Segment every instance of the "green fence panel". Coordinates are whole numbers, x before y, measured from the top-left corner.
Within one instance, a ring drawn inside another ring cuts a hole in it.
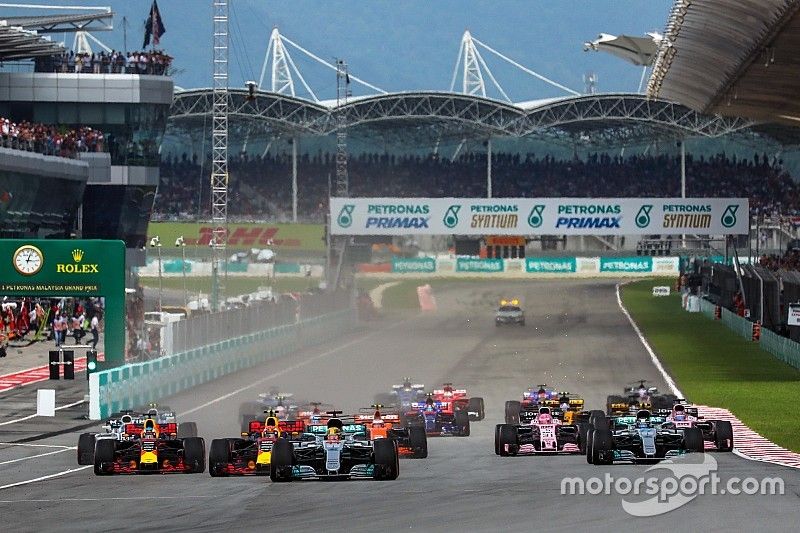
[[[99,408],[100,416],[104,418],[121,409],[134,408],[180,392],[230,373],[282,356],[324,339],[345,333],[355,322],[353,310],[343,310],[307,320],[300,323],[282,326],[232,339],[173,355],[142,363],[132,364],[98,373],[100,403]]]

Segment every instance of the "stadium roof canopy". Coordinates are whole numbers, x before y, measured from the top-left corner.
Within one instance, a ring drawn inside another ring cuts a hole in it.
[[[260,132],[275,136],[329,135],[337,130],[337,112],[345,113],[350,136],[386,140],[418,138],[422,142],[433,139],[539,138],[572,145],[611,147],[699,137],[715,138],[737,133],[752,133],[755,123],[746,119],[701,114],[682,105],[633,93],[583,95],[537,101],[516,105],[476,96],[433,91],[393,93],[353,99],[341,108],[277,93],[257,91],[251,99],[247,90],[232,89],[230,93],[229,116],[233,133],[256,134]],[[195,89],[175,93],[169,128],[172,134],[200,135],[211,126],[212,89]],[[780,136],[782,128],[769,131],[772,137]]]
[[[36,32],[24,29],[18,26],[10,26],[0,19],[0,61],[29,59],[41,56],[50,56],[57,53],[62,53],[64,49],[60,44],[53,42],[48,38],[40,36]]]
[[[677,101],[703,113],[713,113],[731,116],[744,116],[766,121],[775,121],[796,125],[800,124],[800,75],[800,0],[675,0],[648,86],[648,94],[652,97]]]
[[[114,13],[108,8],[80,8],[84,9],[93,9],[93,12],[66,14],[60,14],[32,16],[14,16],[1,18],[10,26],[15,26],[41,33],[58,33],[80,31],[111,31]]]

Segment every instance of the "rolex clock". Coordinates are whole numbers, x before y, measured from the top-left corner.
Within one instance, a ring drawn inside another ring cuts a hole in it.
[[[23,245],[16,250],[13,256],[13,263],[16,270],[23,275],[34,275],[42,268],[44,259],[41,250],[32,245]]]

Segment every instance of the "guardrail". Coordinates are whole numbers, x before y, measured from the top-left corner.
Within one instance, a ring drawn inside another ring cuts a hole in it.
[[[355,313],[351,308],[301,320],[295,323],[278,326],[262,331],[232,338],[146,362],[130,364],[113,369],[90,374],[89,380],[90,419],[95,420],[103,419],[120,410],[135,408],[240,370],[283,356],[307,346],[318,344],[341,335],[351,329],[355,323]]]
[[[761,348],[780,360],[800,370],[800,343],[779,335],[765,328],[761,328],[759,343]],[[753,339],[753,322],[741,317],[725,308],[721,308],[720,319],[726,326],[739,336],[749,340]],[[711,302],[701,298],[701,312],[713,321],[716,306]]]

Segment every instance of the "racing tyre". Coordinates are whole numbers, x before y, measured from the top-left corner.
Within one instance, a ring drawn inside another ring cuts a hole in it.
[[[505,401],[505,420],[506,424],[510,424],[514,425],[519,424],[519,415],[521,407],[521,403],[518,401]]]
[[[201,473],[205,472],[205,443],[203,439],[199,437],[188,437],[183,439],[183,447],[184,463],[191,469],[186,473]]]
[[[692,452],[703,453],[705,448],[702,430],[699,428],[688,428],[683,431],[684,445],[684,449]]]
[[[256,413],[263,413],[265,410],[265,405],[258,402],[245,402],[240,404],[239,411],[239,415],[242,415]]]
[[[611,406],[613,404],[627,404],[628,400],[625,397],[617,395],[609,395],[607,398],[607,408],[606,412],[611,415],[612,411]]]
[[[193,437],[198,437],[197,426],[195,422],[183,422],[178,425],[178,438],[181,439]]]
[[[588,464],[593,464],[592,448],[593,440],[594,426],[591,424],[587,424],[586,429],[586,437],[585,452]]]
[[[677,397],[673,395],[659,395],[651,397],[651,406],[654,411],[659,410],[664,410],[673,409],[674,401]]]
[[[412,458],[428,458],[427,436],[424,427],[418,426],[412,426],[408,428],[409,434],[409,444],[413,451]]]
[[[382,393],[375,395],[375,404],[386,406],[395,405],[398,401],[398,395],[389,393]]]
[[[496,455],[500,455],[499,435],[502,424],[497,424],[495,428],[494,441],[494,450]]]
[[[725,452],[730,452],[733,450],[734,442],[733,431],[731,423],[728,421],[715,421],[715,429],[716,436],[715,443],[718,451]]]
[[[590,422],[594,427],[596,429],[610,429],[608,419],[603,411],[599,410],[592,410],[590,413]]]
[[[209,462],[208,466],[209,472],[212,477],[226,477],[227,475],[225,469],[230,461],[230,447],[227,439],[214,439],[211,443],[209,454]]]
[[[517,455],[519,448],[517,440],[517,430],[514,425],[506,424],[499,424],[496,429],[497,445],[496,443],[497,454],[501,456],[513,456]]]
[[[591,452],[592,458],[592,463],[596,465],[611,465],[613,462],[613,438],[610,430],[606,429],[597,429],[593,431]]]
[[[455,411],[455,425],[459,427],[460,431],[459,436],[466,437],[470,436],[470,420],[468,412],[466,409],[460,409]]]
[[[292,471],[292,467],[294,463],[294,452],[292,443],[285,438],[279,438],[274,444],[272,450],[270,468],[270,478],[272,482],[289,482],[293,480]]]
[[[484,401],[482,397],[475,397],[470,399],[467,407],[468,413],[469,411],[470,420],[475,421],[482,421],[485,417],[485,412]]]
[[[588,424],[580,422],[577,423],[578,433],[578,441],[577,443],[580,453],[585,454],[587,446],[587,442]]]
[[[95,433],[84,433],[79,436],[77,451],[77,459],[79,465],[94,465],[95,438]]]
[[[258,416],[254,414],[240,414],[241,422],[241,432],[245,433],[249,433],[249,428],[250,422],[257,420]]]
[[[374,452],[374,464],[373,479],[384,481],[397,479],[399,472],[399,461],[396,441],[388,439],[379,439],[374,442],[373,454]]]
[[[115,457],[115,449],[116,441],[111,439],[100,439],[96,444],[94,454],[94,473],[99,476],[104,475],[113,475],[113,464]]]

